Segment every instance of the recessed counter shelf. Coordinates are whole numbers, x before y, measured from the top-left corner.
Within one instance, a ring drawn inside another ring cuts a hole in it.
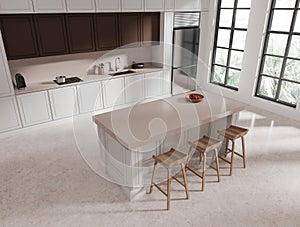
[[[138,193],[144,192],[144,186],[150,183],[150,173],[152,169],[152,155],[156,155],[168,150],[172,147],[187,153],[187,142],[195,140],[205,133],[216,137],[217,133],[216,130],[220,128],[224,128],[232,123],[233,115],[245,109],[246,104],[222,97],[218,95],[201,91],[199,93],[204,94],[204,99],[198,103],[191,103],[186,101],[185,94],[176,95],[165,99],[160,99],[150,102],[137,104],[130,107],[93,116],[93,120],[98,127],[98,133],[100,145],[100,152],[105,164],[102,171],[106,173],[108,179],[122,186],[127,196],[131,199],[135,197]]]

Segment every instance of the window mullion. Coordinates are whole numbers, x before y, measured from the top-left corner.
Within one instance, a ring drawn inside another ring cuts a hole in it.
[[[274,14],[275,2],[275,0],[273,0],[271,4],[270,10],[269,13],[269,17],[267,27],[267,31],[265,35],[265,40],[262,54],[260,67],[259,72],[260,72],[258,78],[258,83],[256,89],[256,95],[260,96],[259,92],[261,84],[261,79],[263,70],[265,63],[265,57],[269,43],[270,34],[271,26]]]
[[[229,45],[229,49],[227,59],[226,70],[224,83],[226,87],[228,80],[229,68],[228,68],[230,64],[231,55],[231,51],[233,42],[234,31],[235,25],[236,15],[238,0],[235,0],[233,11],[232,22],[231,27],[231,31]]]
[[[293,16],[290,28],[288,37],[287,44],[285,51],[284,57],[281,70],[278,84],[276,93],[275,100],[278,102],[281,89],[282,83],[282,79],[283,79],[286,66],[288,54],[289,54],[290,46],[291,46],[292,34],[295,26],[297,15],[297,11],[298,11],[297,7],[299,2],[299,0],[296,0],[295,7],[294,9]]]
[[[212,66],[211,71],[210,82],[213,82],[213,78],[215,73],[215,65],[214,65],[216,57],[216,52],[217,42],[219,34],[218,35],[219,29],[220,16],[221,8],[221,0],[218,0],[218,4],[216,25],[215,32],[214,49],[212,59]]]

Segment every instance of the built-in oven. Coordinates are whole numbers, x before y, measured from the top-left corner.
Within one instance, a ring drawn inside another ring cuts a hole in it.
[[[178,12],[174,14],[173,42],[172,74],[172,95],[182,93],[196,89],[197,68],[198,62],[199,43],[200,35],[200,30],[199,26],[200,22],[200,12],[196,12],[180,13]]]

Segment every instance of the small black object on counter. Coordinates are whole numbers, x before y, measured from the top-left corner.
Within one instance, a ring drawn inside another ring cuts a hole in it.
[[[61,83],[60,83],[56,80],[53,81],[59,85],[62,85],[67,84],[80,82],[83,80],[77,77],[71,77],[69,78],[65,78],[65,82]]]
[[[16,83],[17,89],[24,89],[26,88],[26,84],[25,79],[20,73],[17,73],[15,76]]]
[[[132,67],[134,69],[140,69],[144,68],[144,63],[137,63],[133,62]]]

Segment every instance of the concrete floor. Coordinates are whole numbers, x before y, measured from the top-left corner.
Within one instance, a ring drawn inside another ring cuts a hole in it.
[[[78,150],[73,132],[73,125],[71,121],[65,121],[45,127],[36,127],[13,134],[2,135],[0,139],[0,226],[163,226],[300,226],[300,138],[300,130],[299,123],[266,112],[250,109],[241,113],[237,125],[248,127],[250,131],[246,138],[247,153],[248,157],[247,168],[243,170],[241,160],[237,159],[232,177],[228,176],[229,171],[227,163],[221,162],[221,184],[215,183],[216,177],[212,176],[208,178],[205,193],[200,191],[200,180],[188,173],[188,178],[191,195],[190,200],[178,199],[185,196],[182,188],[173,183],[171,210],[165,212],[166,204],[165,198],[156,188],[151,195],[145,195],[134,201],[128,201],[118,186],[105,180],[92,171],[82,158]]]

